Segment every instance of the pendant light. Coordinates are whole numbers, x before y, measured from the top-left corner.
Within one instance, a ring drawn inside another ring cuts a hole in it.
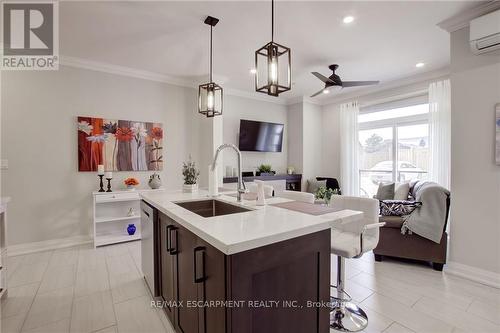
[[[255,88],[257,92],[261,92],[273,96],[277,96],[282,93],[291,89],[291,49],[274,42],[274,0],[272,0],[272,4],[271,35],[271,41],[259,49],[255,53],[255,66],[256,70],[255,79]],[[258,75],[262,73],[262,77]]]
[[[209,78],[209,82],[199,86],[199,92],[198,96],[199,102],[198,109],[199,113],[204,115],[207,117],[213,117],[218,115],[222,115],[223,103],[223,89],[217,84],[213,82],[212,59],[212,40],[213,28],[220,20],[214,17],[209,16],[205,19],[204,23],[210,26],[210,59]]]

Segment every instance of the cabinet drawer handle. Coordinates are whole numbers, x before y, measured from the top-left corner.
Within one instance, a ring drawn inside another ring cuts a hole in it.
[[[200,283],[205,281],[206,280],[205,273],[205,247],[201,246],[194,248],[194,282],[196,283]],[[198,259],[201,254],[201,264],[202,266],[200,271],[201,273],[201,277],[198,277]]]
[[[168,252],[172,255],[174,255],[178,253],[177,248],[177,242],[178,238],[177,229],[174,225],[170,225],[168,226],[167,227],[167,252]],[[172,232],[176,233],[175,234],[173,238],[172,237]],[[175,241],[175,245],[173,245],[174,243]]]
[[[166,228],[166,248],[167,252],[170,252],[170,230],[175,226],[171,225],[168,225]]]

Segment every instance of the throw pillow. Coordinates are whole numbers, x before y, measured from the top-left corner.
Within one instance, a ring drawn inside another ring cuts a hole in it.
[[[421,202],[402,200],[380,200],[380,215],[385,216],[402,216],[411,214],[415,209],[422,206]]]
[[[313,179],[309,180],[307,180],[307,192],[315,194],[320,187],[326,187],[326,180],[320,181]]]
[[[395,188],[394,198],[392,199],[397,200],[407,200],[408,198],[410,187],[409,183],[399,183]]]
[[[393,200],[395,191],[395,183],[380,183],[379,186],[377,193],[375,197],[376,199],[381,200]]]

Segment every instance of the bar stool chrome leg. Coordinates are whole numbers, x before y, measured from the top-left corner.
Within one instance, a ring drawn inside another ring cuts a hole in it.
[[[345,281],[345,258],[338,256],[337,267],[337,283],[336,289],[336,296],[331,296],[332,310],[330,313],[330,327],[336,330],[346,332],[355,332],[360,331],[367,327],[368,323],[368,318],[365,312],[355,304],[351,302],[352,298],[344,291]]]

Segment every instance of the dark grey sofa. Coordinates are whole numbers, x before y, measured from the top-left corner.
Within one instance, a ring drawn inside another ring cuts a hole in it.
[[[444,224],[443,234],[439,244],[415,234],[402,234],[401,229],[403,222],[403,218],[398,216],[380,216],[379,220],[387,224],[380,229],[380,234],[378,246],[373,250],[376,261],[382,261],[384,256],[418,260],[423,261],[430,262],[435,270],[442,271],[443,266],[446,262],[447,252],[447,234],[446,230],[451,200],[449,195],[446,196],[446,220]],[[414,198],[418,197],[418,191],[421,187],[418,181],[410,190],[410,195]],[[419,208],[424,210],[424,207]]]

